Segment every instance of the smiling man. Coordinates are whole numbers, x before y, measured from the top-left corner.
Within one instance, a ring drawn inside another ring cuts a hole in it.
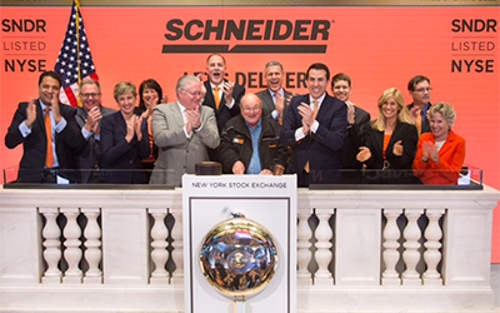
[[[203,101],[203,105],[210,107],[214,110],[219,133],[221,133],[228,120],[237,115],[240,114],[240,101],[245,92],[245,88],[242,86],[225,79],[226,71],[226,60],[221,54],[211,54],[206,61],[206,70],[208,77],[208,81],[204,82],[206,93]],[[219,161],[218,154],[216,149],[209,149],[210,161]]]
[[[347,123],[348,121],[347,134],[341,151],[342,171],[342,183],[357,184],[362,182],[362,175],[361,171],[363,164],[356,159],[356,155],[357,155],[361,146],[361,139],[360,130],[370,122],[370,114],[364,110],[355,105],[350,99],[352,88],[352,82],[350,77],[346,74],[342,73],[338,73],[332,77],[331,87],[334,97],[346,103],[347,111]]]
[[[256,94],[262,102],[262,112],[263,116],[270,116],[275,120],[282,124],[283,116],[290,101],[292,96],[292,94],[283,88],[284,74],[284,69],[281,63],[277,61],[269,61],[265,67],[265,78],[267,85],[267,89],[261,91]]]
[[[288,164],[288,151],[285,145],[280,144],[280,125],[270,117],[262,115],[262,104],[259,98],[254,94],[250,93],[245,95],[241,101],[241,115],[235,117],[228,121],[221,135],[221,141],[219,153],[223,168],[224,173],[235,174],[250,174],[271,175],[281,168],[281,171],[285,169]]]
[[[218,147],[220,139],[213,110],[207,106],[200,105],[202,94],[202,85],[199,79],[194,76],[187,75],[180,78],[177,83],[176,90],[177,101],[169,104],[160,104],[155,107],[152,122],[152,127],[155,143],[159,149],[159,154],[150,180],[150,184],[165,184],[170,183],[169,170],[173,172],[175,186],[181,186],[183,173],[195,174],[195,165],[200,162],[209,160],[207,148],[214,149]]]
[[[98,180],[98,170],[101,156],[100,137],[100,122],[103,117],[116,112],[115,110],[101,106],[101,90],[99,82],[91,79],[85,79],[80,83],[79,90],[79,95],[82,107],[77,108],[77,112],[75,118],[79,128],[84,142],[75,153],[77,157],[81,171],[79,179],[82,183],[96,183]]]
[[[409,104],[408,108],[410,112],[410,115],[414,121],[418,131],[419,135],[423,133],[431,132],[430,126],[429,122],[427,118],[427,114],[431,106],[430,100],[432,88],[430,86],[430,79],[425,76],[421,75],[417,75],[410,80],[408,84],[408,90],[413,100],[413,103]]]
[[[20,103],[5,138],[5,144],[10,150],[22,144],[24,149],[19,168],[18,183],[56,183],[61,169],[73,169],[76,165],[72,157],[62,147],[64,142],[71,147],[75,147],[77,141],[73,140],[78,134],[78,130],[74,122],[75,109],[58,102],[61,85],[61,76],[52,70],[41,74],[39,78],[38,87],[39,98]]]
[[[292,148],[293,154],[288,173],[296,173],[298,177],[298,186],[306,186],[310,184],[318,184],[339,183],[341,179],[339,171],[341,164],[339,152],[343,145],[347,124],[346,105],[341,101],[330,96],[326,91],[329,85],[330,75],[328,67],[321,63],[315,63],[308,68],[306,80],[310,94],[293,97],[285,115],[281,136],[282,142]]]

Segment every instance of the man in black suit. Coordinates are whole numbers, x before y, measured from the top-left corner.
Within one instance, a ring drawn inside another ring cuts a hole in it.
[[[19,169],[18,183],[55,183],[61,174],[63,169],[74,169],[78,166],[70,152],[66,151],[63,146],[77,147],[81,142],[75,139],[79,133],[74,121],[75,109],[58,101],[61,84],[61,76],[52,70],[41,74],[39,78],[39,99],[19,104],[5,138],[5,144],[10,150],[22,144],[24,149]],[[50,123],[50,131],[46,132],[46,123]]]
[[[413,103],[409,104],[408,108],[410,112],[410,116],[414,119],[416,128],[419,135],[427,132],[431,132],[430,125],[427,114],[431,106],[430,99],[432,89],[430,86],[430,79],[425,76],[421,75],[417,75],[410,80],[408,84],[408,90],[413,100]]]
[[[313,184],[327,184],[340,183],[341,180],[339,170],[341,166],[340,151],[343,145],[347,124],[347,108],[343,102],[328,95],[325,89],[329,86],[330,73],[328,67],[320,62],[311,65],[307,71],[307,82],[309,94],[292,98],[290,105],[286,112],[281,135],[284,144],[289,145],[292,149],[293,153],[291,162],[287,172],[297,174],[299,188]]]
[[[267,89],[261,91],[255,94],[260,98],[262,105],[262,116],[270,116],[282,125],[283,117],[285,111],[291,99],[292,95],[291,93],[286,91],[283,87],[284,69],[281,63],[277,61],[269,61],[265,67],[265,79],[267,83]]]
[[[204,82],[206,92],[203,104],[209,106],[214,110],[217,122],[219,134],[221,133],[228,120],[237,115],[240,114],[240,101],[245,92],[245,88],[242,86],[229,81],[225,80],[226,68],[226,61],[222,55],[218,54],[212,54],[207,59],[206,64],[206,68],[208,76],[208,81]],[[218,154],[216,149],[209,149],[210,160],[214,161],[218,161]]]
[[[345,102],[347,109],[347,120],[348,124],[347,129],[347,134],[341,151],[342,171],[342,182],[349,184],[357,184],[362,183],[362,173],[361,171],[363,164],[356,159],[356,155],[357,155],[361,146],[361,135],[360,130],[364,128],[370,121],[370,114],[350,101],[350,97],[352,88],[351,82],[351,78],[347,75],[343,73],[338,73],[332,77],[331,86],[331,90],[335,98]]]
[[[94,183],[98,182],[97,171],[100,161],[101,154],[100,141],[100,122],[103,117],[116,112],[116,110],[107,108],[101,105],[101,90],[99,82],[91,79],[85,79],[80,83],[79,90],[79,95],[82,103],[82,107],[78,108],[75,119],[80,131],[81,137],[85,140],[85,144],[81,145],[77,151],[75,151],[75,155],[78,159],[79,167],[81,171],[79,180],[83,183]]]

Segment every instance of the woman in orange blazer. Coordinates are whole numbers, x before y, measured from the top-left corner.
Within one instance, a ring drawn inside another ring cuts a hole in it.
[[[422,134],[418,143],[417,153],[413,163],[414,175],[420,179],[424,184],[437,185],[456,185],[459,177],[459,174],[464,162],[465,156],[465,140],[461,137],[454,133],[451,129],[456,118],[456,114],[454,109],[449,103],[440,102],[433,105],[429,110],[429,119],[432,132]]]

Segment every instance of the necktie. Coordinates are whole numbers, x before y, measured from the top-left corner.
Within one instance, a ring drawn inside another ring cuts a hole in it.
[[[45,118],[44,118],[46,134],[47,141],[46,156],[46,160],[45,164],[47,168],[51,168],[54,163],[53,151],[52,144],[52,131],[50,115],[50,108],[45,108]]]
[[[274,103],[276,104],[277,102],[282,101],[281,99],[281,95],[278,93],[274,93]],[[283,119],[284,109],[279,116],[277,120],[280,125],[283,125]]]
[[[420,137],[422,130],[422,112],[423,111],[419,110],[417,112],[416,122],[415,120],[415,125],[417,129],[418,134]]]
[[[220,90],[220,86],[219,88],[218,86],[214,88],[214,97],[217,111],[218,109],[219,111],[220,105],[221,100],[219,92]]]
[[[319,106],[319,102],[317,100],[313,100],[314,107],[313,114],[313,123],[315,119],[316,121],[317,114],[318,116]]]

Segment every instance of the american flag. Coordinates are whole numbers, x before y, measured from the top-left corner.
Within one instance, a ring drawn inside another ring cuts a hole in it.
[[[98,76],[96,72],[84,26],[83,18],[80,12],[80,5],[78,0],[73,0],[72,10],[67,29],[55,67],[55,71],[61,75],[62,79],[62,87],[60,97],[60,101],[64,103],[69,104],[74,107],[79,106],[78,95],[78,86],[82,79],[89,77],[98,81]]]

